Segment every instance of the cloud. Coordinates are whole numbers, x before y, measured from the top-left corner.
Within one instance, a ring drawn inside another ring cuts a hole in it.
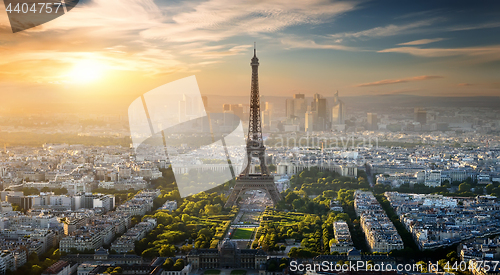
[[[437,38],[433,39],[422,39],[408,42],[404,43],[396,44],[399,45],[409,46],[418,45],[422,45],[427,44],[444,40],[444,38]]]
[[[187,50],[182,51],[181,53],[195,57],[205,59],[214,59],[241,54],[247,52],[253,45],[239,45],[235,46],[225,45],[219,45],[217,46],[212,46],[198,47]],[[212,64],[212,62],[202,62],[198,64]]]
[[[478,24],[472,25],[465,25],[452,27],[447,30],[451,31],[459,31],[474,30],[479,29],[496,28],[500,27],[500,22],[489,22],[487,23]]]
[[[415,31],[417,28],[430,26],[439,19],[430,19],[428,20],[423,20],[408,24],[400,25],[395,25],[393,24],[382,27],[378,27],[357,32],[347,32],[329,35],[332,37],[335,38],[375,38],[391,36],[395,36],[403,33],[407,34],[411,31]]]
[[[329,49],[333,50],[354,51],[361,51],[361,49],[354,47],[347,46],[335,44],[317,44],[315,41],[311,40],[302,40],[285,38],[281,40],[281,43],[289,48],[295,48],[316,49]]]
[[[497,60],[500,60],[500,45],[494,45],[492,46],[478,47],[456,48],[427,48],[409,47],[405,47],[391,48],[378,51],[380,53],[402,53],[409,54],[414,56],[423,57],[442,57],[459,56],[472,57],[478,62],[485,62]]]
[[[91,0],[76,7],[68,14],[35,28],[25,31],[14,36],[8,27],[8,20],[0,16],[0,44],[5,50],[0,53],[0,74],[14,75],[19,79],[30,81],[59,81],[64,70],[71,67],[78,59],[91,57],[119,70],[137,71],[144,75],[155,75],[170,71],[194,72],[205,66],[219,62],[228,56],[243,54],[248,52],[251,45],[235,43],[234,37],[274,35],[291,26],[329,22],[339,15],[357,8],[357,2],[349,1],[310,0],[297,2],[290,2],[286,0],[273,0],[258,2],[239,0],[211,0],[199,2],[156,2],[152,0]],[[36,70],[29,70],[29,66],[14,66],[14,62],[47,64],[53,61],[57,66],[41,77]],[[316,47],[331,47],[318,45]]]
[[[317,24],[332,20],[333,17],[354,9],[357,2],[332,2],[324,0],[295,1],[273,0],[256,3],[251,1],[239,0],[209,0],[193,7],[188,11],[176,14],[169,21],[148,29],[141,32],[141,36],[146,39],[162,39],[175,42],[210,41],[219,41],[231,37],[243,35],[253,35],[277,32],[291,26],[306,24]]]
[[[363,87],[376,86],[394,84],[404,83],[417,81],[421,81],[426,80],[443,78],[443,76],[430,76],[425,75],[421,76],[418,76],[409,78],[397,79],[390,79],[382,80],[374,82],[366,83],[355,85],[355,87]]]
[[[464,87],[469,86],[473,86],[476,84],[466,83],[459,83],[458,86]]]

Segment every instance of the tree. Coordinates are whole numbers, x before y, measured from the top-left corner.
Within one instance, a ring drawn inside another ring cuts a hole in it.
[[[185,245],[184,245],[181,247],[180,248],[181,251],[186,254],[190,251],[192,250],[192,245],[187,244]]]
[[[297,258],[298,256],[298,248],[296,247],[292,247],[289,252],[288,255],[291,258]]]
[[[68,193],[68,192],[67,188],[63,188],[65,187],[61,188],[58,188],[54,190],[54,194],[57,195],[63,195]]]
[[[185,265],[185,263],[183,259],[178,259],[173,266],[172,270],[173,269],[175,271],[179,271],[183,269]]]
[[[60,250],[58,249],[56,249],[50,257],[52,259],[58,261],[60,259],[61,255]]]
[[[43,270],[43,268],[41,266],[37,265],[33,265],[31,268],[31,274],[41,274]]]
[[[12,204],[13,211],[17,211],[22,212],[23,209],[17,204],[13,203]]]
[[[374,262],[372,261],[374,260],[369,260],[367,263],[367,270],[369,270],[369,271],[373,269]]]
[[[462,182],[459,186],[459,192],[467,192],[471,190],[471,185],[465,182],[463,184]]]
[[[489,184],[485,187],[486,189],[487,194],[492,194],[495,187],[493,184]]]
[[[162,257],[171,257],[175,256],[175,247],[173,245],[169,244],[170,245],[162,245],[159,251],[159,255]]]
[[[219,204],[214,205],[210,204],[207,204],[205,207],[204,211],[206,215],[215,215],[220,214],[221,210],[222,210],[222,206]]]
[[[187,214],[182,214],[181,219],[183,223],[188,223],[191,219],[189,215]]]
[[[169,270],[171,270],[174,264],[173,260],[171,258],[167,258],[163,264],[164,265],[162,265],[164,269]]]
[[[31,263],[35,264],[39,263],[39,258],[37,253],[35,252],[34,252],[30,254],[28,258],[28,261]]]
[[[158,251],[153,247],[154,248],[149,248],[143,251],[141,255],[143,256],[141,257],[148,258],[153,258],[157,256],[158,256]]]
[[[334,244],[338,242],[334,239],[331,239],[329,242],[329,244],[330,247]]]
[[[272,172],[276,172],[277,169],[275,165],[273,164],[271,164],[268,166],[269,172],[274,173]]]
[[[131,226],[135,226],[136,224],[140,222],[141,217],[139,216],[133,216],[131,219]]]
[[[421,273],[425,273],[429,272],[427,270],[427,265],[424,261],[420,261],[416,263],[419,270],[416,270],[416,272],[420,271]]]

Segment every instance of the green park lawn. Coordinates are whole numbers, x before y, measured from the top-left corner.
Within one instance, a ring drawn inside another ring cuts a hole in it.
[[[231,237],[233,239],[250,239],[254,230],[254,228],[237,228],[233,233]]]

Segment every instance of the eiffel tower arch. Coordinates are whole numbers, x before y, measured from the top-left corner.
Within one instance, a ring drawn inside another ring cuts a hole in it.
[[[258,75],[259,60],[256,55],[256,49],[254,46],[254,54],[250,64],[252,68],[250,107],[249,123],[247,141],[246,147],[247,151],[247,166],[240,175],[236,177],[236,183],[224,207],[231,207],[236,203],[237,199],[247,191],[254,190],[260,190],[265,192],[271,199],[275,206],[281,199],[281,196],[274,182],[274,177],[269,174],[269,171],[265,161],[265,147],[262,135],[260,105]],[[251,161],[254,157],[259,159],[260,162],[261,174],[251,174],[250,171]]]

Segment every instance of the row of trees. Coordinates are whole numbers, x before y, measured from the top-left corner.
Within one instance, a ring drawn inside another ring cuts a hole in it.
[[[362,171],[358,171],[358,178],[344,177],[333,171],[320,171],[318,167],[311,167],[302,171],[297,175],[292,176],[291,181],[291,187],[296,190],[303,190],[308,195],[320,195],[324,191],[337,191],[341,189],[351,189],[368,188],[369,185],[366,179],[366,174]]]
[[[411,186],[407,183],[402,185],[398,188],[394,188],[389,185],[380,184],[376,184],[373,189],[375,193],[380,194],[386,191],[397,191],[403,193],[433,194],[438,194],[446,196],[472,197],[485,194],[497,196],[500,196],[500,182],[494,182],[485,186],[476,182],[469,177],[463,182],[456,181],[450,183],[447,179],[439,187],[430,187],[423,184],[415,184]]]
[[[40,190],[36,189],[38,188],[30,187],[24,187],[22,190],[22,191],[25,196],[34,195],[39,195],[41,191],[42,192],[54,192],[55,195],[64,195],[68,193],[68,190],[65,188],[54,188],[44,187]]]
[[[230,226],[230,222],[237,213],[237,209],[223,209],[222,206],[225,202],[226,198],[222,195],[217,193],[208,193],[202,192],[193,196],[184,199],[176,210],[172,211],[156,211],[151,215],[144,216],[157,218],[158,225],[144,238],[136,243],[135,253],[144,257],[151,258],[156,256],[169,257],[174,256],[176,252],[181,252],[185,253],[194,248],[207,248],[215,246],[224,236]],[[176,190],[162,195],[158,203],[177,197]]]
[[[6,275],[23,275],[27,274],[34,275],[40,275],[45,269],[49,267],[60,259],[61,255],[59,249],[52,248],[44,254],[40,256],[35,252],[31,253],[27,259],[27,263],[19,268],[15,271],[7,270]]]

